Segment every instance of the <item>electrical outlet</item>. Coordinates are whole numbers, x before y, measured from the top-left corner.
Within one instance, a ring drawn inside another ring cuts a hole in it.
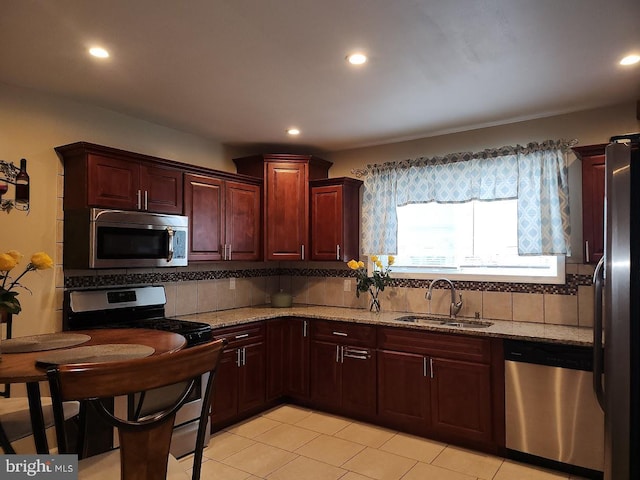
[[[231,277],[230,279],[229,288],[231,290],[235,290],[236,288],[236,279],[235,277]]]
[[[349,279],[345,279],[344,281],[343,288],[345,292],[350,292],[351,290],[351,280]]]

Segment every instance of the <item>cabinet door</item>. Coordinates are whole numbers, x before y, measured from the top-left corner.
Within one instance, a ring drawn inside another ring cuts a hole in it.
[[[340,406],[342,393],[341,383],[340,354],[340,346],[334,343],[329,343],[317,341],[311,341],[310,346],[310,395],[313,403],[320,406],[334,407],[335,408]]]
[[[428,368],[428,358],[423,355],[394,351],[380,350],[378,354],[378,414],[383,421],[399,428],[415,433],[424,433],[430,422],[430,384]]]
[[[242,365],[238,370],[238,413],[261,408],[265,402],[266,386],[266,363],[265,344],[263,342],[242,347],[241,358]]]
[[[141,165],[140,174],[140,188],[142,192],[142,199],[143,209],[153,212],[172,214],[183,214],[183,185],[182,172],[174,169],[157,167],[145,165]]]
[[[595,155],[582,158],[583,210],[583,236],[585,252],[584,259],[585,263],[597,263],[602,257],[604,253],[604,202],[605,194],[604,190],[605,186],[605,155]]]
[[[260,200],[261,190],[259,186],[227,181],[225,185],[225,243],[228,249],[227,260],[259,260],[261,256],[260,245],[261,247],[260,237],[261,202]]]
[[[489,365],[438,358],[432,358],[431,400],[432,418],[432,428],[445,438],[458,438],[462,441],[490,442],[492,438],[491,381],[491,370]]]
[[[333,185],[325,187],[312,187],[311,192],[311,260],[340,260],[340,250],[342,247],[342,185]]]
[[[89,154],[88,159],[88,180],[87,201],[89,206],[134,210],[138,208],[140,177],[139,164],[124,160],[106,157],[101,155]]]
[[[223,351],[216,373],[213,395],[211,419],[212,426],[215,429],[216,424],[223,422],[232,418],[237,415],[238,397],[238,380],[237,349]]]
[[[217,178],[195,175],[185,175],[185,212],[189,219],[189,260],[219,260],[223,258],[224,238],[224,198],[223,194],[224,182]]]
[[[372,416],[376,415],[377,399],[376,391],[377,387],[376,370],[376,351],[373,349],[343,346],[341,370],[342,368],[342,396],[341,398],[343,411],[359,415]]]
[[[288,354],[288,339],[289,319],[273,319],[268,321],[266,325],[267,345],[267,364],[266,399],[269,401],[280,397],[285,394],[285,384],[287,381],[287,359],[285,358]]]
[[[288,347],[285,353],[287,375],[285,389],[287,394],[292,397],[300,399],[307,399],[309,396],[309,321],[304,319],[292,318],[288,320]]]
[[[266,167],[265,195],[266,201],[265,236],[265,260],[305,260],[304,248],[308,248],[308,183],[307,165],[303,163],[267,162]]]

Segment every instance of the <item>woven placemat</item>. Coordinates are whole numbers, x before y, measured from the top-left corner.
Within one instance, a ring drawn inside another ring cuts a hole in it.
[[[44,354],[40,357],[36,359],[36,365],[41,366],[75,363],[98,363],[120,361],[146,357],[154,353],[155,349],[149,346],[136,344],[106,344],[102,345],[97,345],[73,348]]]
[[[83,334],[67,333],[55,333],[13,338],[0,341],[0,353],[23,353],[52,350],[62,348],[72,347],[89,341],[91,337]]]

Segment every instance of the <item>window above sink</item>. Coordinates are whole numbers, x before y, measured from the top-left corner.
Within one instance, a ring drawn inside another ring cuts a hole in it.
[[[517,200],[500,200],[496,201],[475,201],[463,203],[447,204],[430,203],[426,204],[414,204],[398,207],[398,253],[395,257],[393,276],[399,278],[432,278],[436,275],[445,275],[452,280],[485,281],[500,281],[530,283],[551,283],[560,284],[565,283],[564,256],[519,256],[517,252]]]

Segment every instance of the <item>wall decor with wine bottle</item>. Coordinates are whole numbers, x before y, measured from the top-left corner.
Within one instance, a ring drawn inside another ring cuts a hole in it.
[[[27,159],[21,159],[19,168],[11,162],[0,160],[0,210],[4,211],[8,213],[13,209],[29,212],[29,195],[30,183],[29,176],[27,172]],[[13,186],[13,197],[12,199],[9,185]],[[7,199],[2,197],[8,195]]]

